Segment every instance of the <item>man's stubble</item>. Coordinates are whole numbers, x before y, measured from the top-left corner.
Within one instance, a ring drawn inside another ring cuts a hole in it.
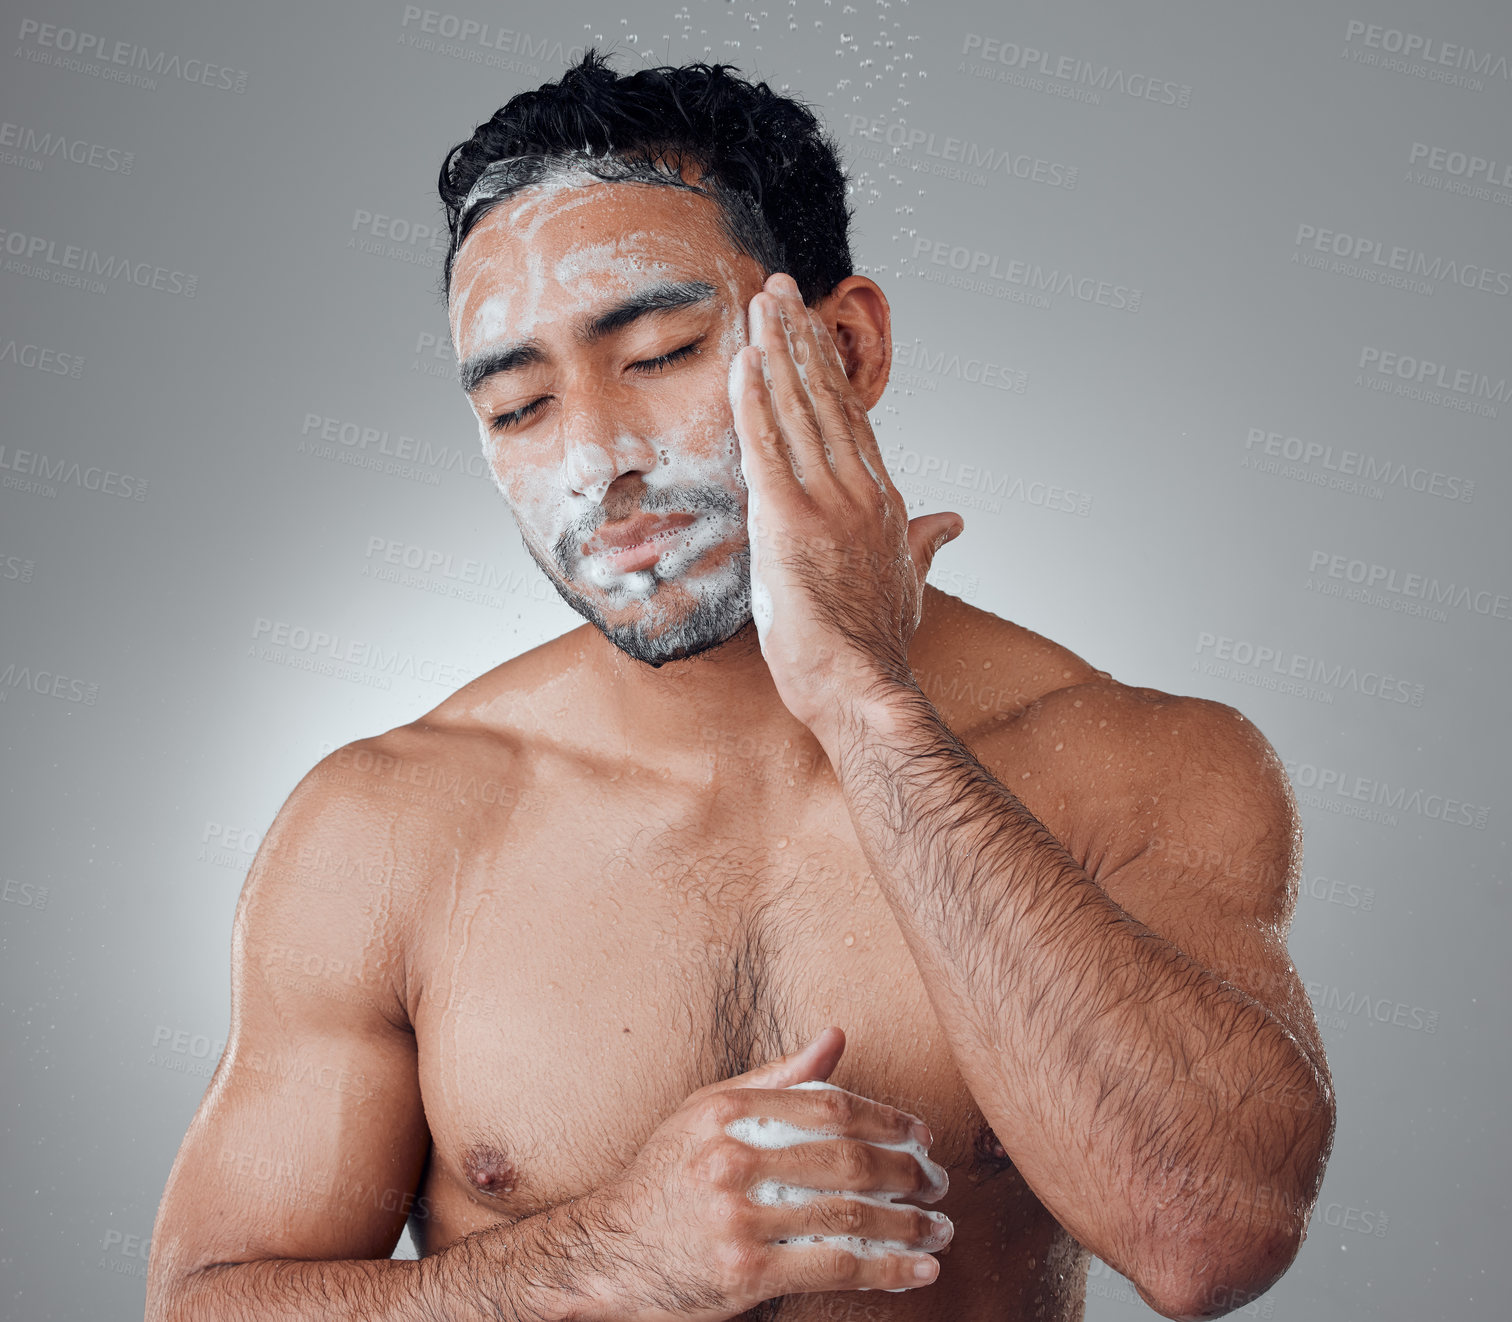
[[[594,530],[574,527],[562,534],[554,544],[550,561],[538,554],[521,529],[522,544],[568,606],[595,627],[616,649],[654,668],[722,646],[752,620],[749,540],[744,542],[721,569],[696,583],[691,575],[665,577],[661,560],[642,573],[652,576],[650,592],[615,582],[603,591],[613,606],[638,602],[642,605],[626,623],[610,625],[596,604],[572,584],[574,567],[582,562],[578,549]],[[627,513],[707,512],[743,520],[743,512],[731,492],[715,483],[646,489],[640,507]],[[672,602],[667,585],[687,577],[687,604]]]

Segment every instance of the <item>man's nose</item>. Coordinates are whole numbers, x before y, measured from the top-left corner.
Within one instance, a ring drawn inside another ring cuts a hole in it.
[[[564,434],[563,479],[570,490],[600,505],[611,484],[624,474],[649,472],[660,463],[659,447],[644,431],[617,411],[606,409],[600,400],[597,406],[590,404],[569,411],[563,419]]]

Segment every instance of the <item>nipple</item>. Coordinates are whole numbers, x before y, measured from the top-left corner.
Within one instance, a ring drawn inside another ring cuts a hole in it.
[[[469,1180],[480,1192],[496,1197],[514,1191],[519,1177],[513,1165],[497,1148],[480,1143],[469,1150],[464,1161],[465,1170]]]
[[[996,1165],[1006,1167],[1012,1166],[1013,1162],[1000,1140],[985,1121],[976,1134],[974,1154],[978,1161],[988,1165]]]

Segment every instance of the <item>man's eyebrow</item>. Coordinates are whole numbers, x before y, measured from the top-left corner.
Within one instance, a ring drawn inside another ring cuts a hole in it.
[[[702,281],[658,281],[641,287],[603,311],[580,323],[574,332],[578,343],[589,345],[651,313],[684,307],[711,300],[717,292],[713,285]],[[539,341],[533,338],[508,345],[499,345],[484,349],[466,359],[459,367],[459,378],[464,392],[470,394],[487,378],[545,361],[547,354]]]

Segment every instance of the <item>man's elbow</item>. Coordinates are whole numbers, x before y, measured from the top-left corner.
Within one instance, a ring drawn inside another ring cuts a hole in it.
[[[215,1262],[192,1268],[169,1269],[165,1264],[149,1268],[145,1322],[178,1322],[182,1319],[210,1317],[206,1280],[215,1275],[218,1269],[243,1265],[239,1263],[225,1263]]]
[[[1195,1322],[1223,1316],[1260,1298],[1291,1267],[1302,1245],[1332,1144],[1335,1124],[1335,1103],[1328,1077],[1314,1073],[1303,1109],[1304,1121],[1292,1149],[1299,1170],[1307,1173],[1297,1184],[1254,1186],[1237,1205],[1234,1198],[1187,1204],[1184,1217],[1173,1208],[1167,1226],[1149,1231],[1155,1242],[1144,1260],[1149,1268],[1135,1287],[1149,1306],[1174,1322]]]
[[[1224,1316],[1258,1299],[1278,1281],[1295,1260],[1305,1234],[1304,1227],[1276,1229],[1266,1237],[1252,1237],[1244,1244],[1184,1246],[1162,1256],[1169,1265],[1164,1271],[1150,1275],[1148,1284],[1135,1283],[1139,1294],[1152,1309],[1175,1322],[1199,1322]]]

